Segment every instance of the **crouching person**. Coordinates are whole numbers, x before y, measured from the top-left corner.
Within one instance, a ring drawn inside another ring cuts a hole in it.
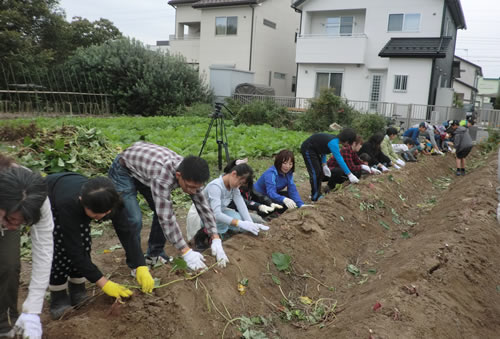
[[[59,319],[65,311],[84,302],[87,297],[85,285],[86,280],[96,284],[108,295],[115,298],[128,297],[132,295],[132,291],[106,278],[91,260],[91,245],[90,224],[91,220],[101,220],[106,217],[112,217],[122,206],[122,200],[109,179],[104,177],[98,177],[90,179],[75,173],[60,173],[47,176],[47,181],[54,220],[54,252],[49,289],[51,294],[50,303],[50,312],[53,319]],[[137,280],[141,286],[143,292],[151,292],[154,286],[154,281],[149,272],[140,248],[135,241],[135,235],[130,228],[121,229],[114,227],[125,250],[128,260],[134,263]]]
[[[15,164],[13,160],[0,154],[0,281],[0,337],[12,337],[16,334],[21,334],[23,338],[37,339],[42,337],[42,328],[39,315],[42,310],[45,293],[49,282],[49,277],[52,258],[53,244],[52,234],[53,224],[49,201],[47,197],[47,187],[41,176]],[[17,309],[20,271],[20,229],[22,224],[31,225],[30,235],[32,242],[32,261],[31,278],[28,295],[22,306],[22,312],[20,316]]]

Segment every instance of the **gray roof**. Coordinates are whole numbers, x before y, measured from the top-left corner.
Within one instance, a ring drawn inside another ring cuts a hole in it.
[[[266,0],[200,0],[196,2],[195,2],[192,7],[195,8],[220,7],[225,6],[248,5],[257,4],[262,2]]]
[[[174,6],[172,5],[185,4],[194,3],[198,1],[199,0],[170,0],[169,2],[168,0],[168,4]]]
[[[400,57],[423,58],[445,58],[451,39],[450,37],[442,37],[440,38],[391,38],[387,44],[382,49],[379,54],[380,57]]]

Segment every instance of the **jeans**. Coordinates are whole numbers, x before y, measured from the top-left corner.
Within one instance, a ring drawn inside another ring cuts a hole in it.
[[[8,332],[14,325],[18,317],[17,304],[19,284],[20,268],[20,230],[13,231],[5,230],[3,237],[0,233],[0,321],[0,333]]]
[[[109,178],[113,181],[115,187],[123,199],[124,207],[113,219],[113,224],[118,224],[127,223],[132,230],[133,234],[133,240],[136,246],[141,247],[142,214],[137,197],[137,192],[141,193],[147,202],[153,213],[153,219],[148,242],[147,256],[166,256],[164,249],[166,238],[160,225],[150,187],[146,186],[136,179],[132,177],[128,169],[120,164],[119,160],[122,156],[118,155],[113,162],[108,173]],[[127,258],[127,264],[132,267],[129,262]]]
[[[236,232],[241,232],[241,228],[233,226],[229,224],[221,222],[217,222],[216,225],[218,233],[222,235],[226,233],[229,230]],[[223,213],[229,216],[233,219],[243,220],[241,216],[237,211],[232,209],[227,208],[222,210]]]

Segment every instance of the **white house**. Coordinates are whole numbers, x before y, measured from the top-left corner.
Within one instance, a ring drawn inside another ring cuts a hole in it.
[[[291,6],[301,13],[301,23],[300,32],[297,42],[296,61],[298,65],[297,78],[297,97],[316,97],[323,87],[334,87],[337,94],[350,100],[394,102],[404,104],[452,104],[452,79],[453,61],[457,29],[464,29],[466,26],[460,0],[352,0],[348,1],[334,0],[293,0]]]
[[[475,104],[477,96],[478,88],[478,84],[479,78],[483,75],[481,67],[469,61],[455,55],[454,59],[455,69],[457,69],[457,73],[454,77],[453,82],[453,87],[455,94],[457,100],[466,103]]]
[[[200,75],[206,79],[216,91],[216,95],[228,95],[239,82],[252,82],[256,84],[263,84],[274,88],[276,95],[294,95],[296,70],[295,57],[295,40],[299,29],[300,15],[290,8],[290,2],[285,0],[171,0],[167,2],[176,9],[176,32],[170,39],[170,51],[184,56],[188,62],[199,67]]]
[[[478,97],[481,102],[481,107],[483,107],[491,109],[497,98],[500,98],[500,78],[483,78],[481,77],[478,82]]]

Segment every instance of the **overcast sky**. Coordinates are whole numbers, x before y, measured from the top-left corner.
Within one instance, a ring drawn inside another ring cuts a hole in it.
[[[155,45],[157,40],[169,40],[169,35],[175,33],[175,10],[168,4],[168,0],[60,0],[60,5],[66,12],[68,21],[74,16],[80,16],[92,20],[97,20],[102,17],[110,20],[126,35],[142,41],[147,44]],[[462,7],[466,18],[467,30],[459,30],[456,48],[456,54],[482,67],[484,78],[500,78],[500,0],[461,0]]]

